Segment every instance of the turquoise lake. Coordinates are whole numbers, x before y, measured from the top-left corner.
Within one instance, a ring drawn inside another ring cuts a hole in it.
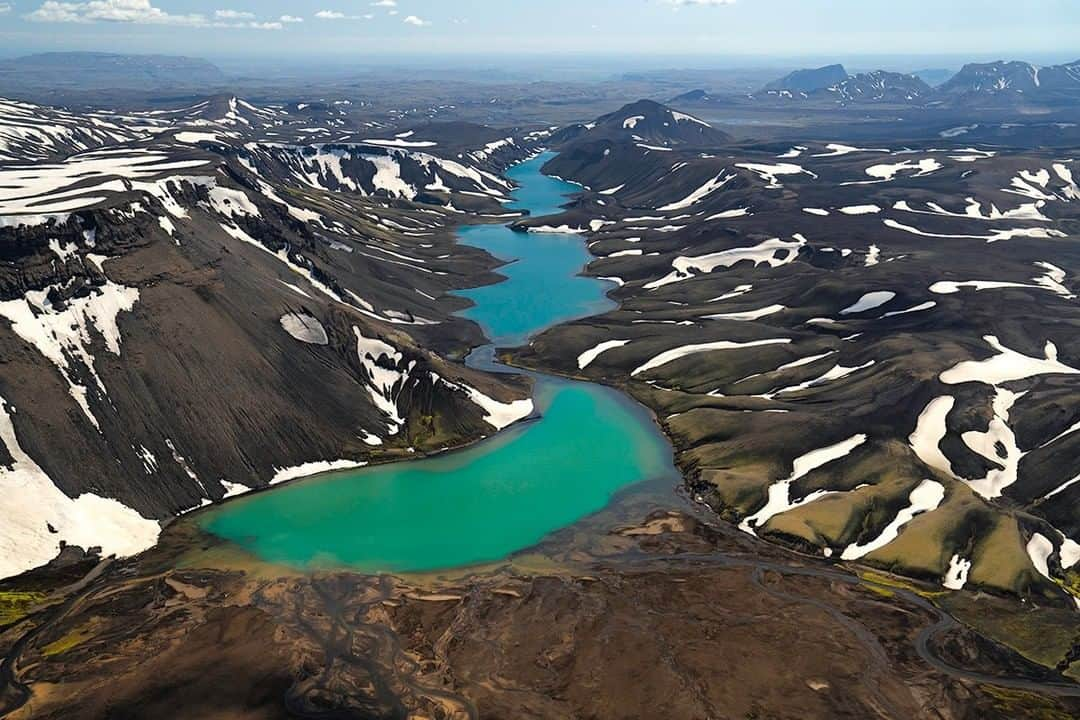
[[[474,225],[462,227],[457,233],[462,243],[485,249],[496,257],[510,263],[497,270],[508,279],[498,284],[457,292],[477,304],[460,314],[479,323],[494,344],[509,347],[525,343],[529,336],[548,327],[574,319],[601,313],[616,305],[606,297],[606,292],[614,287],[612,283],[578,275],[591,258],[580,235],[541,233],[516,233],[501,225]],[[542,174],[539,169],[551,155],[544,155],[511,168],[506,175],[520,185],[507,209],[528,210],[534,218],[558,213],[568,194],[578,191],[577,186]]]
[[[313,477],[247,496],[208,510],[198,518],[204,530],[235,543],[264,560],[302,568],[349,568],[364,572],[425,572],[498,560],[538,543],[549,534],[605,507],[618,491],[644,481],[676,476],[669,445],[645,410],[612,388],[531,373],[535,380],[534,401],[541,418],[515,426],[470,448],[438,456]],[[590,258],[581,237],[573,235],[515,233],[504,225],[462,227],[461,242],[486,249],[509,264],[499,270],[508,280],[496,285],[461,292],[477,304],[462,314],[478,322],[495,345],[507,346],[525,343],[529,336],[554,324],[600,312],[611,306],[606,283],[577,275]],[[548,156],[541,156],[512,168],[508,175],[519,184],[511,208],[528,209],[534,217],[553,213],[575,187],[539,173]],[[492,362],[490,345],[469,358],[472,365],[502,372],[511,371]]]

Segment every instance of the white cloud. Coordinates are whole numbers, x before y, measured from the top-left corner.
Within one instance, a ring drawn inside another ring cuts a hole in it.
[[[200,14],[173,14],[152,5],[150,0],[86,0],[82,2],[70,2],[58,0],[46,0],[38,9],[26,15],[27,20],[42,22],[87,23],[102,22],[171,25],[203,27],[247,28],[265,30],[279,30],[284,26],[279,22],[256,22],[251,19],[255,17],[252,13],[229,10],[217,10],[212,19]]]
[[[255,14],[250,12],[225,9],[226,10],[215,10],[215,18],[226,20],[250,20],[255,18]]]
[[[300,17],[289,15],[283,15],[278,19],[283,23],[302,23],[304,20]]]
[[[12,11],[12,5],[8,3],[0,3],[0,15],[8,13]]]
[[[208,21],[200,14],[174,15],[151,5],[150,0],[89,0],[85,2],[62,2],[55,0],[48,0],[26,17],[31,20],[49,22],[93,22],[97,21],[139,23],[189,25],[204,25]]]
[[[397,4],[396,0],[377,0],[369,4],[374,7],[388,8],[387,14],[390,16],[396,16],[400,13],[397,9]]]
[[[322,20],[335,20],[339,19],[358,20],[369,20],[375,17],[371,14],[355,15],[347,15],[339,11],[329,10],[321,10],[315,13],[315,18]]]
[[[419,27],[431,25],[431,22],[422,19],[414,15],[410,15],[405,18],[403,22],[407,24]]]

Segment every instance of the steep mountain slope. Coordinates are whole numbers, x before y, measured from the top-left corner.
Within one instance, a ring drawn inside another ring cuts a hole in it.
[[[1080,561],[1077,470],[1080,456],[1080,365],[1076,229],[1080,194],[1072,156],[963,146],[938,139],[926,146],[862,148],[840,143],[685,151],[573,139],[546,170],[584,185],[582,196],[550,224],[581,228],[598,258],[588,271],[618,281],[619,310],[545,332],[519,359],[622,385],[655,410],[673,439],[694,495],[745,531],[838,560],[857,560],[957,588],[969,586],[1072,606]]]
[[[359,142],[309,143],[307,122],[294,124],[285,111],[227,98],[142,121],[103,120],[111,137],[81,134],[77,116],[19,104],[0,123],[9,127],[29,116],[72,120],[51,152],[98,142],[103,145],[53,162],[0,162],[0,424],[1,546],[4,577],[50,560],[64,542],[127,555],[153,543],[160,520],[210,502],[317,470],[454,446],[475,439],[531,412],[524,389],[450,363],[432,350],[458,355],[481,339],[477,327],[452,315],[465,304],[446,292],[491,279],[492,257],[454,244],[454,225],[507,217],[500,204],[511,186],[495,172],[528,152],[528,141],[484,128],[450,128],[442,134],[463,137],[448,154],[437,141],[410,140],[411,132]],[[11,145],[11,152],[33,155],[34,146]],[[100,129],[99,118],[82,118],[82,125]]]

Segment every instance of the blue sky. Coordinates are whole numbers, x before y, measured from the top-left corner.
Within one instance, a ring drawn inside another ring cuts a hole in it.
[[[1080,0],[258,0],[0,0],[0,52],[8,55],[39,50],[89,50],[172,53],[212,57],[278,56],[394,58],[411,55],[558,54],[641,56],[756,57],[789,58],[870,55],[957,55],[980,59],[1012,57],[1045,60],[1080,58]]]

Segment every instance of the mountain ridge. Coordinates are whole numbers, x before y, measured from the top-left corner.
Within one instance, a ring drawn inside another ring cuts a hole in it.
[[[797,70],[764,86],[753,97],[760,99],[772,98],[789,100],[822,101],[832,99],[841,104],[857,104],[871,102],[924,105],[932,102],[955,104],[986,102],[997,104],[1004,102],[1069,101],[1080,99],[1080,61],[1040,67],[1028,62],[1015,60],[965,64],[958,72],[934,86],[921,79],[918,73],[909,74],[880,70],[850,74],[839,65]],[[708,93],[702,98],[685,98],[689,102],[708,102]]]

